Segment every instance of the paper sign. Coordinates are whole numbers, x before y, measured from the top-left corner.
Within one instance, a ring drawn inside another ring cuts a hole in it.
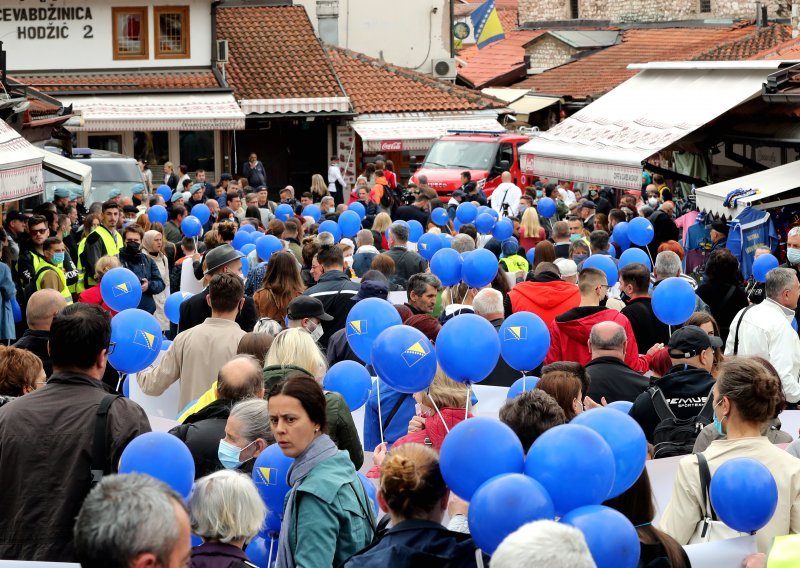
[[[669,502],[672,494],[674,480],[677,474],[679,463],[684,456],[675,456],[653,460],[647,460],[646,465],[647,471],[649,476],[656,505],[656,515],[654,519],[654,524],[658,526],[658,520]]]
[[[749,555],[757,552],[756,536],[744,536],[736,538],[701,544],[686,545],[684,547],[693,568],[741,568],[744,559]]]

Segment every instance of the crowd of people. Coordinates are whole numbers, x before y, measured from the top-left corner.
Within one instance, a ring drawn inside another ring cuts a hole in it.
[[[423,179],[402,188],[390,160],[370,164],[349,192],[336,161],[298,197],[289,185],[270,198],[263,164],[252,153],[239,176],[223,174],[216,185],[165,166],[165,191],[141,184],[130,197],[114,192],[107,202],[86,204],[80,196],[61,190],[31,213],[7,211],[0,240],[0,336],[0,552],[2,559],[78,561],[84,566],[238,566],[249,561],[245,549],[262,531],[268,511],[250,477],[257,459],[274,446],[294,461],[286,480],[289,487],[274,553],[277,566],[486,566],[490,560],[469,535],[468,503],[451,494],[439,468],[439,452],[452,429],[471,418],[480,401],[439,366],[430,387],[412,394],[393,389],[380,376],[366,403],[361,429],[342,394],[323,388],[327,371],[344,360],[373,368],[351,346],[348,313],[367,299],[393,300],[399,319],[435,344],[444,324],[467,313],[481,316],[501,334],[504,321],[520,311],[537,315],[550,332],[543,363],[526,374],[500,358],[481,384],[508,388],[527,375],[531,384],[501,407],[498,419],[514,431],[526,453],[544,433],[591,409],[621,404],[647,437],[650,459],[682,455],[672,500],[656,526],[647,470],[626,492],[604,503],[630,520],[640,540],[640,566],[690,566],[682,545],[692,542],[709,509],[698,469],[703,463],[713,473],[732,458],[750,457],[768,468],[777,485],[777,511],[756,534],[759,553],[745,559],[745,567],[764,566],[774,538],[800,532],[800,447],[783,432],[777,415],[800,402],[800,338],[793,323],[800,295],[800,253],[768,272],[763,283],[744,283],[736,259],[725,246],[726,223],[712,225],[713,249],[701,271],[686,275],[676,212],[685,206],[656,174],[638,195],[592,186],[584,193],[545,180],[520,189],[505,172],[502,186],[488,197],[464,171],[460,188],[445,198]],[[153,315],[171,345],[155,363],[135,375],[137,386],[145,395],[158,396],[179,381],[179,424],[169,431],[191,450],[196,483],[188,501],[164,483],[142,474],[117,474],[124,447],[152,428],[143,408],[122,394],[121,377],[108,360],[116,346],[111,337],[112,310],[102,289],[103,276],[119,266],[134,272],[143,290],[138,308]],[[595,566],[591,548],[579,529],[550,520],[523,525],[506,537],[491,557],[491,566]],[[448,282],[419,244],[415,224],[464,257],[482,248],[496,256],[496,275],[486,287]],[[676,277],[692,284],[695,312],[681,325],[668,325],[657,318],[652,299],[655,288]],[[650,221],[655,236],[642,250],[650,262],[621,263],[614,227],[642,216]],[[510,225],[512,234],[498,237],[459,217],[465,202]],[[211,213],[200,236],[185,236],[184,220],[201,204]],[[350,211],[360,212],[360,226],[344,235],[331,228]],[[618,269],[613,280],[591,258],[608,257]],[[377,487],[378,517],[358,470]],[[266,251],[249,236],[272,236],[280,247]],[[788,251],[800,251],[800,227],[788,232]],[[171,316],[167,299],[186,292],[177,317]],[[150,218],[159,206],[168,212],[164,223]],[[545,198],[555,205],[554,214],[541,214]],[[190,532],[201,539],[192,549]]]

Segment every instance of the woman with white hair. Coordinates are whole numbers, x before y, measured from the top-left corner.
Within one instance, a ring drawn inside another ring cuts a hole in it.
[[[225,427],[225,437],[219,441],[218,456],[219,460],[226,469],[237,469],[246,473],[251,473],[255,459],[275,440],[269,427],[267,403],[262,399],[247,399],[236,404],[232,408]]]
[[[261,529],[267,513],[266,508],[252,480],[238,472],[222,470],[202,478],[196,482],[189,503],[192,532],[203,539],[203,544],[192,550],[190,568],[229,568],[235,566],[252,566],[243,550],[247,543],[255,537]]]

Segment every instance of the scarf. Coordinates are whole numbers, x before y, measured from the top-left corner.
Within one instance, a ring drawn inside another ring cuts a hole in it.
[[[300,484],[313,470],[318,464],[327,459],[334,456],[338,453],[338,449],[329,436],[324,434],[312,441],[306,449],[297,457],[287,473],[287,480],[291,488],[286,504],[280,533],[276,567],[281,568],[294,568],[295,564],[289,540],[289,528],[293,518],[296,492]]]

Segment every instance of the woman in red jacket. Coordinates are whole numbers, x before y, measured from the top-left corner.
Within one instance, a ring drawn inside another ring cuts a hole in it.
[[[102,278],[109,270],[122,266],[117,256],[103,256],[97,262],[95,266],[95,273],[94,277],[96,284],[80,293],[78,301],[98,305],[110,313],[112,317],[117,313],[108,306],[103,300],[100,288]]]

